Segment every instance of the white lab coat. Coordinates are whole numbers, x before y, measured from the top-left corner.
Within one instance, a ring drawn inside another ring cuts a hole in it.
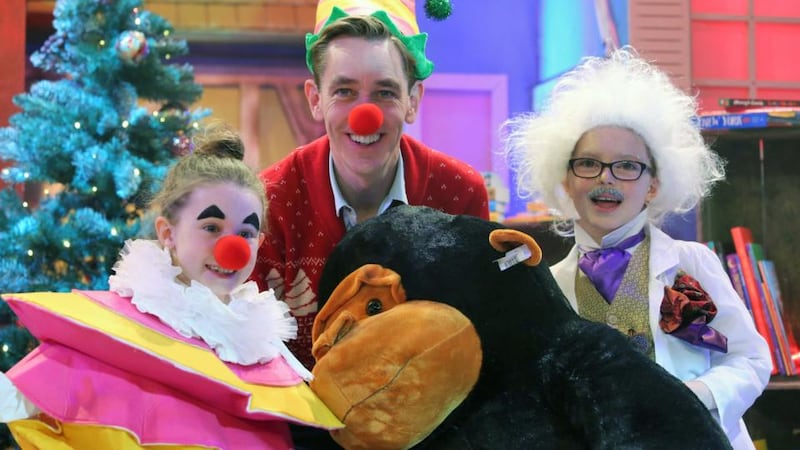
[[[716,255],[701,243],[675,240],[653,225],[646,225],[650,238],[649,281],[649,321],[654,343],[656,362],[682,381],[700,380],[709,388],[718,408],[711,411],[721,425],[735,449],[754,449],[753,444],[742,419],[744,413],[760,395],[767,385],[772,367],[770,352],[766,342],[757,331],[744,303],[733,288],[729,278]],[[659,328],[660,308],[666,286],[671,286],[679,269],[696,279],[717,306],[718,313],[709,325],[728,337],[728,353],[723,353],[699,347],[667,334]],[[579,251],[575,245],[563,260],[551,267],[554,277],[576,312],[575,281]]]

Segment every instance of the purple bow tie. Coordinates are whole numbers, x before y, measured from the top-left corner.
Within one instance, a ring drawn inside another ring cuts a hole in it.
[[[631,256],[626,250],[641,242],[645,237],[644,229],[637,234],[627,238],[614,247],[603,248],[585,253],[580,259],[578,264],[580,268],[586,275],[606,301],[610,304],[613,300],[620,285]]]

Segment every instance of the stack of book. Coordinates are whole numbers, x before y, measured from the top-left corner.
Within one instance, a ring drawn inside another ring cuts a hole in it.
[[[723,98],[718,101],[722,109],[701,114],[697,118],[700,128],[706,130],[745,129],[796,126],[800,125],[800,100],[743,99],[729,98]]]
[[[763,336],[770,346],[773,362],[773,374],[791,376],[799,374],[797,364],[800,359],[800,353],[790,324],[785,319],[782,298],[774,263],[766,259],[761,245],[753,241],[752,232],[748,227],[738,226],[730,229],[736,253],[725,255],[725,265],[734,287],[751,313],[758,332]]]

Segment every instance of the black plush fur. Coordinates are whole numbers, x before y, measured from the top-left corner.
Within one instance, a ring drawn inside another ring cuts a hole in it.
[[[429,208],[399,206],[351,230],[332,252],[321,278],[320,299],[327,299],[340,280],[362,265],[376,262],[399,273],[409,299],[437,300],[456,307],[473,322],[482,341],[483,361],[479,382],[464,402],[417,448],[434,449],[729,449],[728,439],[700,401],[679,381],[631,346],[626,337],[605,325],[581,319],[571,308],[544,263],[534,267],[519,264],[502,273],[494,261],[503,255],[489,246],[488,235],[494,229],[503,228],[500,224],[472,217],[448,215]],[[392,337],[387,335],[386,344],[391,345]]]

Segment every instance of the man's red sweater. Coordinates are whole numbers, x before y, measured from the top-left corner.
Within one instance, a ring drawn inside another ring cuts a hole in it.
[[[267,236],[259,250],[257,262],[252,277],[262,290],[274,288],[276,296],[287,303],[298,322],[298,338],[289,343],[290,350],[308,367],[313,367],[311,332],[318,305],[317,291],[323,267],[330,253],[346,232],[343,220],[337,216],[329,173],[329,139],[324,136],[306,145],[299,147],[282,160],[262,171],[259,176],[265,182],[268,203]],[[400,143],[404,167],[406,191],[409,204],[429,206],[451,214],[466,214],[488,219],[488,196],[481,174],[465,163],[428,147],[408,136],[402,135]]]

